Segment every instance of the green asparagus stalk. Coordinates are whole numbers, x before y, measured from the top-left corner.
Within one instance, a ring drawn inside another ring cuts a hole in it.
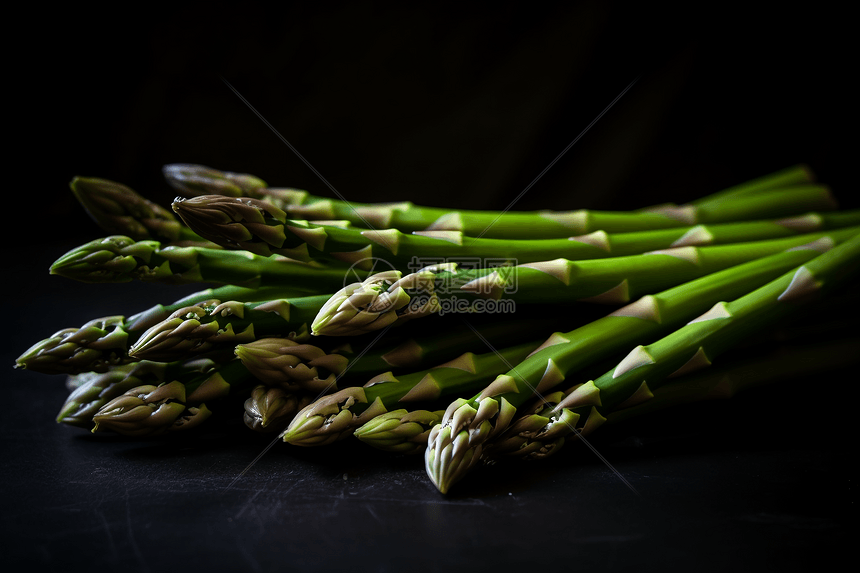
[[[332,292],[344,284],[344,270],[300,262],[282,257],[261,257],[247,252],[212,249],[201,247],[163,247],[158,241],[137,241],[121,236],[110,236],[84,244],[65,254],[51,266],[51,273],[84,282],[97,283],[116,283],[137,280],[170,284],[215,283],[254,288],[277,286],[297,292]],[[358,269],[351,269],[350,273],[360,276],[368,274]]]
[[[431,369],[419,371],[396,377],[389,371],[373,378],[362,387],[349,387],[319,398],[296,414],[282,436],[284,441],[298,446],[313,446],[326,445],[342,439],[352,434],[354,430],[369,420],[402,404],[431,402],[441,397],[473,392],[483,387],[498,374],[507,370],[510,364],[520,361],[537,348],[539,342],[535,341],[484,354],[466,353],[451,361]]]
[[[431,428],[440,423],[444,412],[443,410],[432,411],[428,410],[412,410],[401,408],[374,417],[358,428],[353,432],[354,436],[363,442],[380,450],[403,454],[414,454],[423,452],[426,448]]]
[[[212,415],[206,404],[226,397],[232,392],[239,391],[250,386],[254,379],[237,359],[222,365],[214,371],[203,373],[187,381],[175,380],[156,385],[150,384],[135,387],[108,402],[93,415],[93,432],[106,430],[133,437],[151,437],[196,427]]]
[[[72,390],[61,408],[56,420],[57,422],[89,429],[93,427],[93,416],[109,401],[136,387],[146,385],[156,385],[167,381],[189,379],[217,369],[217,362],[207,359],[198,359],[167,364],[145,361],[116,366],[101,373],[86,373],[84,381]]]
[[[167,182],[175,189],[181,193],[191,196],[203,194],[217,194],[235,197],[253,195],[259,190],[264,189],[268,186],[264,180],[252,175],[221,171],[203,166],[190,164],[170,164],[163,167],[163,174]]]
[[[558,317],[518,317],[516,321],[488,316],[488,320],[478,321],[469,328],[451,329],[449,322],[421,325],[415,329],[403,328],[391,336],[352,339],[333,347],[323,345],[324,341],[314,341],[321,346],[279,338],[264,338],[236,346],[236,354],[253,374],[264,383],[290,390],[303,389],[314,392],[340,389],[388,370],[398,374],[427,368],[450,360],[466,352],[479,352],[485,350],[487,343],[500,346],[507,346],[525,342],[544,332],[550,332],[562,322]]]
[[[600,377],[575,386],[558,397],[553,396],[547,406],[537,408],[537,412],[510,426],[510,435],[501,435],[497,443],[490,446],[490,452],[516,451],[540,457],[551,454],[568,436],[576,438],[587,435],[603,423],[609,413],[652,400],[656,392],[665,385],[685,385],[683,379],[672,384],[672,379],[708,368],[717,357],[777,322],[799,312],[802,306],[841,284],[858,271],[860,259],[860,234],[853,238],[761,287],[731,302],[719,302],[708,311],[679,329],[651,344],[637,346],[613,368]]]
[[[347,367],[349,359],[337,353],[328,353],[320,347],[307,343],[300,343],[287,338],[271,338],[262,338],[243,344],[236,345],[235,354],[250,372],[266,386],[279,388],[287,392],[306,392],[327,393],[337,388],[337,380]]]
[[[150,362],[142,362],[114,367],[105,372],[88,376],[86,381],[75,388],[70,394],[61,408],[55,421],[74,426],[91,428],[93,416],[102,406],[112,399],[133,388],[144,385],[146,379],[151,378],[159,382],[163,380],[160,371],[165,368],[166,364]]]
[[[262,302],[243,303],[236,301],[207,300],[191,306],[178,309],[164,320],[147,329],[129,349],[128,356],[138,360],[170,361],[183,357],[227,348],[232,349],[238,344],[247,343],[260,338],[281,336],[295,340],[306,340],[309,336],[309,324],[328,299],[328,295],[280,299]]]
[[[518,304],[587,302],[607,304],[623,304],[638,296],[656,292],[723,269],[827,237],[838,242],[847,239],[858,231],[855,227],[824,233],[812,233],[779,239],[718,246],[680,247],[626,257],[577,261],[561,259],[505,267],[460,270],[454,263],[431,266],[403,277],[399,271],[388,271],[373,275],[361,282],[349,285],[338,291],[322,308],[312,324],[312,335],[349,336],[364,333],[432,314],[514,308]]]
[[[733,357],[726,362],[703,371],[685,374],[679,377],[666,380],[666,385],[653,389],[651,399],[606,412],[605,424],[610,425],[695,402],[718,399],[728,399],[745,390],[763,385],[779,383],[809,375],[820,375],[831,369],[844,368],[858,361],[852,351],[860,344],[860,339],[853,338],[843,341],[829,341],[823,344],[807,344],[762,351],[761,355],[739,361]],[[530,460],[541,459],[555,454],[568,441],[575,441],[585,434],[584,428],[577,432],[564,435],[542,433],[558,418],[555,408],[568,396],[581,387],[581,382],[564,390],[547,394],[521,410],[505,432],[484,449],[483,457],[496,460],[506,456]],[[565,415],[566,422],[575,423],[576,419],[568,411]],[[589,432],[604,426],[593,423],[588,430]]]
[[[76,177],[71,181],[70,186],[76,198],[93,220],[108,234],[129,236],[137,241],[146,240],[155,240],[167,243],[190,242],[204,244],[213,248],[217,248],[213,243],[209,243],[180,222],[172,212],[146,199],[127,186],[105,179]]]
[[[496,379],[481,392],[463,403],[452,403],[445,412],[442,423],[431,431],[425,457],[427,473],[440,491],[445,493],[451,485],[466,475],[482,455],[484,444],[505,431],[519,408],[534,396],[545,394],[574,373],[623,351],[633,345],[647,342],[694,318],[723,298],[740,296],[811,260],[822,250],[828,250],[837,240],[819,240],[801,248],[795,248],[719,271],[652,295],[648,295],[597,320],[567,333],[555,333],[546,340],[540,349]]]
[[[730,220],[762,218],[760,208],[772,209],[775,195],[760,203],[754,196],[777,186],[801,186],[810,182],[811,173],[800,165],[727,190],[716,200],[681,206],[664,206],[652,212],[566,211],[501,212],[495,211],[452,211],[448,209],[417,206],[409,202],[385,204],[360,204],[315,197],[306,192],[293,189],[276,190],[261,186],[242,194],[273,203],[292,219],[315,220],[345,219],[356,225],[373,229],[397,229],[408,234],[414,231],[459,231],[468,236],[516,239],[561,238],[602,230],[606,232],[626,232],[662,228],[668,228],[726,221],[725,204],[736,199],[741,200],[736,212],[730,215]],[[235,196],[239,194],[221,192],[218,188],[222,180],[218,171],[204,166],[187,165],[165,166],[165,177],[172,186],[185,195],[217,194]],[[832,198],[824,191],[811,202],[821,206],[805,208],[785,215],[833,208]],[[194,185],[186,184],[193,179]]]
[[[204,289],[187,296],[169,305],[157,304],[144,311],[128,317],[118,315],[93,319],[80,327],[62,329],[33,345],[16,360],[15,367],[50,374],[77,374],[85,372],[104,373],[116,366],[136,361],[128,356],[128,349],[148,328],[166,319],[175,311],[212,299],[221,299],[245,301],[269,300],[288,295],[290,291],[274,287],[255,289],[226,285],[220,287]]]
[[[500,263],[504,261],[523,263],[548,260],[560,257],[577,260],[633,255],[652,250],[681,246],[744,242],[782,237],[817,230],[846,227],[860,224],[860,210],[833,214],[808,213],[783,219],[679,227],[668,229],[609,234],[601,230],[587,235],[558,239],[494,239],[465,237],[461,231],[421,231],[408,235],[395,229],[371,230],[319,226],[289,219],[285,212],[266,202],[249,198],[233,198],[214,195],[206,195],[174,202],[173,208],[188,226],[207,239],[228,249],[245,250],[263,256],[278,254],[302,261],[331,260],[369,268],[374,258],[381,258],[397,269],[416,268],[416,262],[431,256],[433,261],[484,258]],[[779,201],[764,204],[783,212],[791,210],[786,203],[807,198],[805,193],[793,199],[790,192]],[[722,207],[712,206],[709,212]]]
[[[156,386],[145,385],[134,388],[109,402],[93,416],[94,425],[93,432],[106,430],[133,437],[150,437],[181,429],[189,429],[205,421],[212,414],[205,405],[186,407],[184,387],[179,381]]]
[[[705,204],[715,204],[723,201],[753,194],[763,191],[789,187],[800,184],[813,183],[816,179],[815,175],[809,166],[805,164],[798,164],[742,183],[714,193],[700,199],[692,201],[692,204],[699,206]]]
[[[303,392],[294,393],[278,387],[272,387],[265,385],[257,385],[252,391],[251,396],[244,402],[244,423],[254,431],[265,433],[271,433],[284,430],[288,424],[299,410],[303,408],[313,400],[313,395]]]

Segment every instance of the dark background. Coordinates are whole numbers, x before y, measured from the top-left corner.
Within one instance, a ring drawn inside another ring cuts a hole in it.
[[[189,290],[146,285],[79,285],[47,274],[47,268],[63,251],[102,234],[75,203],[66,184],[76,174],[114,179],[165,205],[174,197],[159,173],[164,163],[189,162],[256,174],[275,186],[293,186],[331,197],[335,194],[224,82],[228,83],[345,198],[357,201],[408,200],[426,205],[503,209],[534,181],[515,209],[628,209],[696,197],[797,163],[807,162],[845,207],[857,207],[853,74],[855,43],[843,24],[847,16],[820,8],[775,13],[726,7],[680,12],[602,2],[526,4],[500,1],[489,5],[282,3],[277,11],[255,4],[131,9],[115,14],[63,8],[7,23],[25,38],[7,45],[7,166],[4,259],[13,296],[5,307],[4,360],[9,364],[29,345],[56,330],[109,314],[131,314]],[[613,570],[800,568],[833,560],[849,548],[850,519],[856,514],[847,459],[857,451],[851,399],[841,399],[849,369],[814,380],[792,380],[782,393],[754,392],[725,404],[700,406],[669,421],[648,421],[595,435],[595,445],[641,494],[635,495],[591,452],[573,448],[539,466],[485,472],[445,498],[424,477],[421,460],[383,455],[345,443],[327,452],[274,448],[239,481],[231,482],[268,442],[248,432],[226,431],[204,439],[167,444],[102,438],[52,423],[65,395],[61,379],[10,370],[5,381],[11,395],[2,419],[4,552],[15,563],[56,570],[153,570],[200,565],[215,570],[394,570],[487,569],[501,564]],[[535,183],[535,178],[635,79],[626,94]]]

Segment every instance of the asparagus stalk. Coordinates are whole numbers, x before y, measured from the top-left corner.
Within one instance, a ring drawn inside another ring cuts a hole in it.
[[[316,392],[338,389],[359,379],[363,381],[382,372],[391,371],[397,374],[423,369],[448,361],[465,352],[485,350],[487,343],[502,346],[508,346],[527,341],[538,333],[549,332],[562,322],[556,317],[525,317],[512,321],[506,318],[487,316],[488,320],[471,322],[472,328],[451,329],[448,322],[411,329],[405,328],[390,336],[353,339],[333,347],[299,343],[284,338],[264,338],[236,346],[236,354],[253,374],[264,383],[292,390],[303,389]],[[324,341],[316,340],[316,344],[323,345]]]
[[[62,329],[33,345],[16,360],[15,367],[50,374],[77,374],[85,372],[104,373],[116,366],[136,361],[128,356],[129,346],[136,342],[145,330],[169,317],[174,311],[212,299],[221,299],[245,301],[267,300],[285,296],[289,291],[275,287],[265,287],[254,289],[227,285],[219,287],[200,290],[169,305],[157,304],[144,311],[128,317],[118,315],[93,319],[80,327]]]
[[[155,240],[167,243],[194,242],[217,248],[213,243],[209,243],[180,222],[172,212],[146,199],[127,186],[105,179],[76,177],[71,181],[70,186],[76,198],[93,220],[108,234],[129,236],[135,240]]]
[[[470,352],[437,367],[396,377],[389,371],[373,378],[362,387],[348,387],[318,399],[301,410],[292,420],[282,436],[284,441],[298,446],[316,446],[329,444],[349,436],[357,428],[373,418],[401,404],[432,402],[440,397],[470,393],[484,386],[498,374],[507,370],[510,364],[520,361],[537,348],[539,342],[534,341],[501,350],[477,355]]]
[[[242,194],[272,202],[295,220],[343,219],[351,221],[354,225],[376,229],[394,228],[407,233],[415,231],[461,231],[464,235],[515,239],[562,238],[602,230],[606,232],[622,232],[693,225],[697,223],[715,223],[726,215],[722,206],[726,199],[746,199],[777,186],[794,186],[810,183],[811,173],[801,165],[726,190],[716,201],[703,200],[696,204],[663,206],[653,212],[568,211],[503,212],[493,211],[453,211],[443,208],[417,206],[409,202],[385,204],[360,204],[315,197],[304,191],[292,189],[269,189],[262,185]],[[218,171],[205,167],[185,164],[166,166],[164,172],[168,182],[181,193],[193,196],[204,194],[239,195],[219,191],[223,178]],[[765,203],[753,202],[740,206],[731,220],[744,218],[751,219],[761,218],[758,211]],[[796,214],[804,211],[833,208],[832,200],[825,191],[814,202],[822,207],[811,207],[789,214]],[[717,219],[708,211],[714,208],[717,212]],[[699,203],[704,210],[703,218],[699,213]]]
[[[498,443],[491,446],[490,452],[517,451],[539,456],[548,455],[569,436],[577,438],[588,434],[601,425],[609,413],[652,400],[656,391],[676,378],[709,367],[716,358],[748,338],[799,311],[802,306],[843,283],[860,268],[860,234],[853,238],[746,295],[729,302],[719,302],[708,311],[679,329],[651,344],[637,346],[613,368],[598,378],[576,386],[552,400],[557,403],[538,408],[538,412],[509,427],[510,435],[501,435]],[[684,385],[683,379],[673,384]]]
[[[167,182],[175,189],[181,193],[192,196],[203,194],[217,194],[235,197],[251,195],[267,187],[266,182],[254,175],[215,170],[204,166],[191,164],[177,164],[164,165],[162,172]]]
[[[289,219],[284,211],[267,202],[249,198],[231,198],[213,194],[173,202],[173,208],[188,226],[207,239],[228,249],[245,250],[263,256],[278,254],[298,260],[334,260],[369,269],[374,257],[383,259],[397,269],[416,268],[418,262],[432,256],[434,261],[485,258],[500,263],[504,261],[523,263],[548,260],[560,257],[575,260],[602,258],[639,254],[646,251],[679,246],[734,243],[776,238],[816,230],[836,228],[860,224],[860,210],[832,215],[815,213],[781,219],[679,227],[668,229],[609,234],[601,230],[587,235],[558,239],[494,239],[465,237],[461,231],[431,231],[406,234],[395,229],[371,230],[319,226]],[[785,212],[792,210],[792,201],[799,201],[798,210],[806,206],[807,192],[792,192],[784,195],[779,202],[762,202],[764,215],[770,208]],[[713,205],[708,212],[724,209],[723,205]],[[819,190],[812,190],[815,197]]]
[[[214,371],[201,374],[187,381],[177,380],[156,385],[147,384],[133,388],[106,403],[93,416],[93,432],[106,430],[134,437],[149,437],[194,428],[212,415],[206,403],[218,400],[249,386],[253,379],[239,361],[235,360],[222,365]]]
[[[203,421],[212,414],[207,408],[186,409],[184,387],[180,382],[173,382],[157,386],[145,385],[134,388],[107,403],[93,416],[94,424],[93,432],[106,430],[129,436],[139,437],[159,435],[168,432],[178,422],[177,429],[183,426],[190,427]]]
[[[659,291],[708,274],[826,237],[839,242],[857,233],[857,226],[828,233],[813,233],[778,239],[719,246],[685,247],[654,251],[640,255],[580,261],[561,259],[505,267],[460,270],[452,263],[432,266],[404,276],[397,270],[374,274],[361,282],[349,285],[338,291],[322,308],[311,326],[313,335],[348,336],[369,332],[397,323],[438,313],[510,309],[521,303],[567,303],[578,301],[608,304],[624,304],[636,297]]]
[[[571,331],[551,335],[538,350],[506,373],[499,376],[481,392],[463,403],[452,403],[445,412],[442,423],[431,430],[425,457],[425,464],[428,475],[440,491],[445,493],[452,484],[464,477],[482,455],[484,444],[501,434],[508,426],[519,408],[534,396],[546,393],[575,372],[612,356],[635,344],[641,344],[682,325],[703,312],[724,297],[740,296],[811,260],[822,250],[827,250],[838,241],[820,240],[798,249],[792,249],[722,270],[652,295],[648,295],[597,320]]]
[[[207,359],[196,359],[172,363],[161,363],[146,361],[115,366],[102,373],[87,373],[84,380],[71,391],[56,418],[57,422],[79,427],[92,428],[94,415],[109,401],[136,387],[146,385],[157,385],[163,382],[175,380],[191,379],[204,373],[211,372],[217,368],[217,362]]]
[[[277,387],[272,387],[262,384],[256,386],[252,391],[251,395],[244,403],[244,423],[251,429],[258,432],[269,433],[283,430],[299,410],[303,408],[312,401],[313,396],[303,392],[294,393]]]
[[[125,236],[111,236],[89,242],[66,253],[51,266],[51,273],[84,282],[99,283],[114,283],[135,280],[172,284],[211,283],[232,285],[253,288],[276,286],[296,292],[330,292],[343,286],[344,270],[295,261],[282,257],[261,257],[247,252],[212,249],[204,247],[164,247],[157,241],[135,241]],[[358,269],[350,269],[351,273],[360,276],[368,274]]]
[[[70,425],[91,428],[93,415],[106,403],[134,387],[141,386],[149,378],[159,381],[163,380],[160,371],[165,368],[166,364],[150,362],[142,362],[112,368],[106,372],[88,376],[86,380],[72,391],[61,408],[56,421]]]
[[[328,353],[320,347],[307,343],[301,343],[285,338],[261,338],[235,347],[235,354],[250,372],[266,386],[279,388],[287,392],[303,391],[307,392],[326,393],[336,388],[337,380],[349,363],[349,359],[336,353]]]
[[[763,191],[789,187],[796,185],[815,182],[816,176],[807,164],[798,164],[742,183],[714,193],[700,199],[691,202],[696,205],[710,204],[753,194]]]
[[[165,319],[146,330],[130,347],[128,353],[130,358],[140,360],[170,361],[178,358],[227,348],[232,349],[238,344],[250,342],[259,338],[283,336],[295,340],[306,340],[309,335],[309,324],[328,299],[328,295],[312,296],[246,303],[214,299],[200,302],[196,305],[178,309]]]
[[[426,449],[428,438],[431,428],[440,423],[444,412],[443,410],[432,411],[428,410],[411,410],[402,408],[381,414],[369,420],[354,431],[353,435],[363,442],[375,448],[394,453],[407,454],[413,454],[422,452]]]

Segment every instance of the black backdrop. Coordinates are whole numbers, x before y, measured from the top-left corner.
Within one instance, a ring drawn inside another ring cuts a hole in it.
[[[282,3],[276,10],[258,4],[123,8],[112,14],[68,7],[26,14],[7,41],[8,151],[4,258],[16,296],[7,309],[4,357],[8,364],[35,339],[100,315],[135,312],[181,291],[141,285],[83,287],[46,274],[45,268],[66,249],[102,234],[74,202],[66,184],[75,174],[117,179],[163,205],[174,197],[159,175],[163,163],[189,162],[256,174],[275,186],[300,187],[320,195],[338,194],[355,201],[403,200],[458,208],[506,208],[527,186],[515,209],[628,208],[688,199],[800,162],[807,162],[846,207],[856,207],[850,50],[856,47],[843,26],[846,16],[820,8],[776,13],[723,6],[678,12],[612,2],[498,4]],[[582,450],[535,470],[511,469],[442,499],[424,477],[420,462],[338,447],[339,456],[276,448],[231,488],[230,483],[267,442],[246,436],[169,446],[90,437],[51,422],[64,396],[61,380],[10,371],[5,381],[18,404],[3,417],[4,543],[13,561],[58,570],[99,568],[153,571],[183,561],[221,570],[325,569],[349,563],[351,569],[389,571],[536,563],[621,570],[650,569],[801,567],[837,553],[847,539],[850,484],[846,457],[853,448],[848,401],[818,411],[795,381],[796,397],[755,394],[730,406],[702,407],[676,424],[629,427],[598,444],[643,495],[634,497],[602,463]],[[536,182],[535,178],[632,82],[631,88]],[[312,170],[280,137],[300,151]]]
[[[225,80],[343,196],[353,200],[420,200],[428,204],[503,209],[634,80],[634,86],[516,203],[516,208],[614,208],[690,198],[794,163],[806,162],[846,200],[850,200],[849,37],[838,32],[841,18],[823,10],[764,14],[751,9],[677,12],[603,2],[529,4],[502,2],[485,6],[289,3],[274,11],[255,5],[143,10],[107,21],[95,13],[63,13],[17,48],[9,90],[17,102],[9,117],[28,126],[14,138],[19,155],[38,175],[38,189],[58,194],[54,215],[64,218],[73,206],[65,184],[75,174],[114,178],[157,200],[173,198],[159,176],[161,164],[190,161],[259,175],[272,185],[293,186],[332,196],[332,192],[226,84]],[[69,231],[80,227],[73,217]]]

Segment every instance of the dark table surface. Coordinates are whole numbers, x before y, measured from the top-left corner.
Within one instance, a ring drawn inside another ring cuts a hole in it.
[[[632,209],[666,201],[683,201],[796,163],[808,162],[846,207],[859,207],[853,149],[854,98],[849,21],[822,8],[754,14],[752,10],[662,15],[647,3],[636,9],[614,2],[521,5],[502,2],[490,9],[382,8],[285,3],[272,14],[257,6],[142,11],[104,24],[104,13],[35,14],[20,21],[39,21],[38,52],[16,45],[8,77],[17,129],[7,138],[16,150],[5,171],[4,284],[2,358],[7,366],[30,345],[57,330],[110,314],[130,314],[192,290],[136,284],[87,286],[47,274],[47,266],[68,249],[101,235],[65,188],[75,174],[115,179],[164,205],[173,198],[159,171],[163,163],[191,162],[260,175],[270,183],[358,201],[402,201],[466,208]],[[18,570],[157,571],[197,568],[214,571],[477,571],[516,567],[614,571],[821,570],[852,553],[856,535],[856,351],[854,364],[735,397],[602,429],[589,440],[598,453],[576,444],[539,463],[483,467],[443,497],[426,478],[421,458],[386,455],[352,440],[319,450],[276,444],[257,460],[270,442],[233,421],[178,440],[130,440],[62,426],[53,421],[66,396],[62,378],[9,369],[3,379],[1,555]],[[600,112],[636,78],[635,84],[605,115]]]

